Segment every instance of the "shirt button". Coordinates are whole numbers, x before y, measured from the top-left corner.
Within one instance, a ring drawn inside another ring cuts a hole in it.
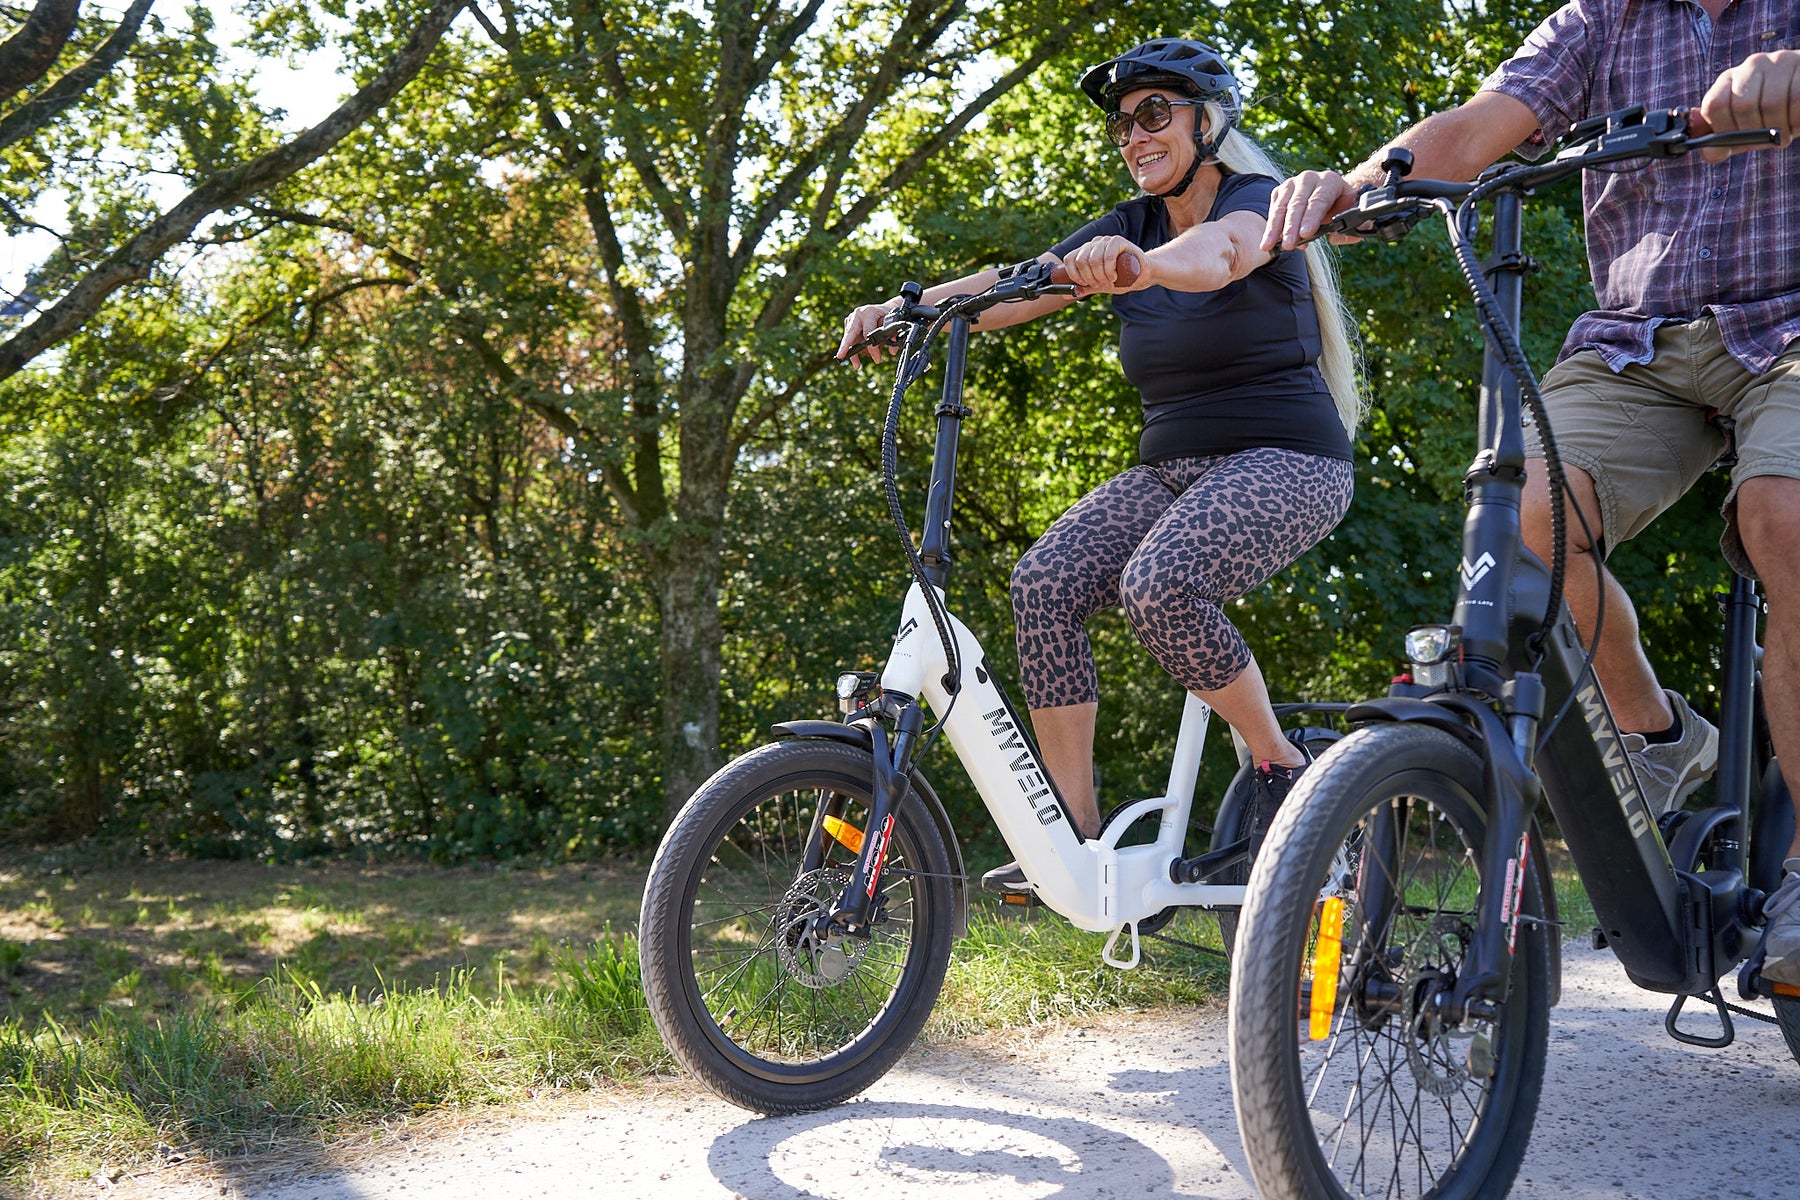
[[[1704,260],[1710,259],[1712,256],[1712,252],[1710,248],[1701,248],[1699,252],[1699,257]]]
[[[1711,190],[1710,194],[1712,198],[1720,198],[1723,194],[1723,189],[1716,187]]]

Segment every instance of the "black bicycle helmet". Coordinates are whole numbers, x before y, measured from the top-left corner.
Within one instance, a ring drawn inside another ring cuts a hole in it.
[[[1218,104],[1225,118],[1208,136],[1202,133],[1198,119],[1194,127],[1196,157],[1179,184],[1161,197],[1178,196],[1185,193],[1200,165],[1212,158],[1239,120],[1242,109],[1240,85],[1217,49],[1206,43],[1188,39],[1156,39],[1086,70],[1079,79],[1080,89],[1109,115],[1118,108],[1122,94],[1147,87],[1168,86],[1180,89],[1195,99]]]

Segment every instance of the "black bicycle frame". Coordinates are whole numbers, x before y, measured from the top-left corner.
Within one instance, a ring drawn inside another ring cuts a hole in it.
[[[1520,503],[1525,477],[1521,389],[1490,336],[1486,349],[1478,419],[1482,446],[1464,478],[1468,497],[1454,623],[1461,631],[1461,654],[1448,688],[1425,698],[1453,710],[1479,740],[1486,760],[1489,803],[1476,936],[1451,1002],[1457,1016],[1480,1013],[1505,996],[1513,948],[1507,881],[1521,870],[1522,837],[1530,827],[1541,788],[1576,864],[1607,939],[1635,983],[1655,991],[1704,994],[1740,952],[1746,896],[1743,837],[1713,840],[1708,871],[1678,871],[1633,774],[1618,730],[1565,607],[1538,646],[1549,598],[1549,571],[1521,542]],[[1755,682],[1755,620],[1760,607],[1751,581],[1737,579],[1727,609],[1721,758],[1716,790],[1720,807],[1688,816],[1692,848],[1727,820],[1750,829],[1751,709]],[[1492,256],[1482,268],[1509,325],[1518,329],[1523,278],[1530,265],[1521,250],[1522,191],[1502,189],[1494,195]],[[1424,719],[1397,699],[1385,719]],[[1564,713],[1541,738],[1541,722]],[[1395,692],[1416,697],[1419,689],[1401,686]]]

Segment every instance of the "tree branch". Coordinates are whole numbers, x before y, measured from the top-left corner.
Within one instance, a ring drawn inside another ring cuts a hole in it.
[[[861,197],[840,219],[824,230],[824,244],[837,242],[861,225],[879,204],[897,192],[945,146],[963,132],[973,119],[1065,45],[1077,30],[1085,28],[1115,5],[1119,0],[1089,0],[1071,19],[1049,34],[1035,47],[1031,55],[993,83],[891,170],[885,178]],[[804,243],[796,257],[810,258],[818,244]]]
[[[79,0],[39,0],[22,24],[0,47],[0,102],[4,102],[34,83],[50,70],[71,36],[78,14]]]
[[[511,0],[503,2],[510,29],[502,31],[483,15],[477,16],[484,29],[514,65],[516,77],[525,85],[553,151],[578,185],[582,206],[599,249],[605,288],[619,323],[630,372],[628,387],[632,412],[636,487],[615,462],[606,478],[628,519],[640,529],[664,516],[669,508],[663,470],[656,339],[639,293],[625,281],[626,255],[610,206],[610,189],[597,137],[588,146],[565,124],[532,72],[524,69],[522,46],[511,30]]]
[[[761,426],[782,411],[811,380],[833,360],[834,353],[828,349],[817,352],[799,364],[798,368],[785,387],[771,396],[731,433],[730,450],[732,458],[753,437]]]
[[[646,139],[640,136],[641,126],[631,102],[632,89],[625,77],[614,46],[596,47],[598,61],[608,89],[620,101],[614,114],[639,127],[630,130],[621,138],[628,160],[646,188],[669,231],[683,248],[691,244],[692,233],[686,209],[658,170]],[[610,34],[604,9],[598,16],[599,27]]]
[[[107,75],[135,42],[140,25],[155,0],[135,0],[107,40],[84,62],[64,75],[48,88],[0,120],[0,150],[37,131],[82,97],[101,79]],[[4,67],[0,67],[0,78],[4,78]]]
[[[639,529],[644,525],[638,503],[638,496],[621,465],[612,455],[605,453],[598,438],[572,413],[560,404],[552,403],[517,372],[477,325],[466,320],[458,323],[458,331],[474,349],[481,363],[497,376],[506,392],[517,402],[565,436],[584,446],[599,449],[598,461],[603,481],[628,522]]]
[[[751,73],[752,87],[760,86],[761,82],[766,81],[780,60],[790,52],[800,36],[812,25],[822,7],[823,0],[808,0],[807,4],[773,37],[763,53],[754,62]],[[768,25],[768,19],[759,21],[759,27]],[[769,19],[773,18],[774,5],[772,1]]]
[[[856,101],[836,125],[822,133],[758,205],[755,214],[744,222],[732,260],[734,278],[745,270],[764,234],[776,218],[798,197],[809,177],[834,154],[838,157],[837,169],[824,188],[834,195],[837,182],[848,165],[850,151],[858,143],[874,110],[892,94],[902,77],[902,68],[908,56],[929,47],[944,27],[963,9],[962,0],[956,0],[937,15],[918,3],[908,10],[868,84],[859,90]]]
[[[211,213],[230,208],[284,180],[322,156],[399,93],[420,70],[456,14],[468,0],[437,0],[401,49],[372,79],[323,121],[280,146],[234,168],[213,175],[89,271],[57,303],[0,345],[0,381],[13,376],[35,357],[74,334],[116,290],[147,276],[160,255],[187,236]]]

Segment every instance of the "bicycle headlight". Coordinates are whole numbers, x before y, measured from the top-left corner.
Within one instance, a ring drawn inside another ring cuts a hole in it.
[[[879,676],[873,672],[846,672],[838,676],[834,687],[840,712],[847,716],[856,712],[879,689]]]
[[[1450,664],[1460,658],[1460,627],[1445,625],[1422,625],[1410,629],[1405,636],[1406,654],[1413,666],[1413,679],[1415,683],[1432,688],[1439,687],[1449,682]]]
[[[1405,635],[1406,658],[1417,667],[1441,663],[1454,659],[1460,649],[1460,627],[1444,625],[1422,625],[1411,628]]]

